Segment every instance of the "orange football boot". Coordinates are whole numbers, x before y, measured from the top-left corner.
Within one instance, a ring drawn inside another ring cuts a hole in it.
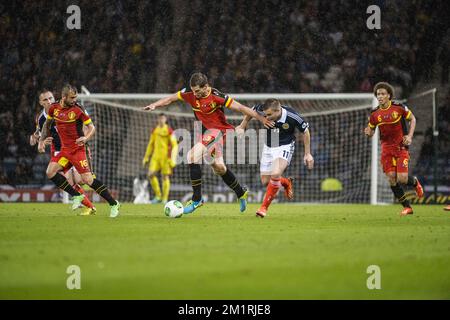
[[[289,200],[293,200],[294,196],[293,185],[293,179],[294,178],[290,177],[288,179],[289,183],[288,184],[284,189],[284,192],[287,199]]]
[[[422,198],[424,195],[424,191],[422,186],[416,176],[415,178],[417,183],[415,187],[415,191],[418,198]]]
[[[405,216],[413,214],[413,211],[411,207],[406,207],[401,211],[400,216]]]
[[[267,208],[263,206],[262,206],[257,210],[256,215],[258,217],[264,218],[265,217],[267,212]]]

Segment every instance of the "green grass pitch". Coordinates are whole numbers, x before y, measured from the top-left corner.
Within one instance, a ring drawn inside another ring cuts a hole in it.
[[[450,299],[450,215],[442,210],[442,206],[415,206],[415,215],[399,218],[400,206],[274,204],[265,220],[254,217],[256,206],[252,203],[245,214],[238,213],[238,204],[207,204],[192,214],[178,219],[164,217],[162,205],[141,205],[123,204],[120,218],[108,219],[108,206],[99,204],[97,216],[76,216],[66,204],[4,204],[0,206],[0,299],[260,299]],[[69,265],[79,265],[81,272],[81,290],[67,290],[66,281],[69,276],[66,272]],[[378,265],[381,271],[381,290],[369,290],[366,285],[369,265]]]

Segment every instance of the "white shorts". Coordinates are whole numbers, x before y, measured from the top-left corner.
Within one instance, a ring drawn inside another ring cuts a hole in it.
[[[275,159],[280,158],[285,160],[290,164],[295,148],[295,141],[290,144],[284,145],[276,147],[269,147],[265,144],[264,146],[260,162],[260,172],[262,173],[271,174],[273,169],[272,167]]]

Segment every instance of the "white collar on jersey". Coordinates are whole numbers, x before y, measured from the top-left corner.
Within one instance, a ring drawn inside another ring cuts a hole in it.
[[[43,114],[45,118],[47,118],[47,114],[44,108],[43,107],[42,114]]]
[[[280,108],[282,108],[281,115],[280,119],[276,122],[280,122],[284,123],[286,121],[287,115],[287,110],[282,107]]]

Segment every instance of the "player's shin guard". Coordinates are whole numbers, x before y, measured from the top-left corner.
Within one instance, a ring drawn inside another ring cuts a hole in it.
[[[202,173],[201,169],[200,164],[189,164],[190,173],[190,177],[193,190],[193,193],[192,200],[196,202],[201,200],[201,196],[202,196],[201,192],[202,178]]]
[[[81,194],[72,187],[64,176],[58,173],[53,177],[49,179],[57,186],[57,187],[66,192],[72,196],[78,196]]]
[[[102,197],[112,206],[117,204],[117,202],[111,195],[109,191],[105,185],[102,182],[95,178],[90,186],[93,190],[94,190]]]
[[[170,188],[170,180],[171,179],[167,178],[163,180],[163,190],[162,197],[163,201],[168,201],[169,194]]]
[[[153,190],[156,198],[161,199],[161,192],[159,184],[159,182],[156,176],[154,176],[150,179],[150,183]]]
[[[221,176],[223,180],[236,194],[238,198],[238,199],[243,196],[245,192],[237,180],[234,174],[227,168],[227,169],[224,175]]]
[[[397,183],[396,185],[392,186],[391,187],[392,192],[393,190],[394,195],[397,199],[405,208],[410,206],[409,200],[406,199],[406,196],[404,191],[402,187]]]
[[[77,190],[80,194],[84,194],[85,196],[82,202],[83,205],[88,208],[94,208],[94,206],[88,197],[85,193],[83,189],[80,185],[76,184],[73,186],[75,190]]]
[[[278,178],[271,178],[270,182],[268,183],[265,195],[263,201],[262,206],[266,208],[268,208],[273,200],[276,196],[281,186],[280,179]]]

